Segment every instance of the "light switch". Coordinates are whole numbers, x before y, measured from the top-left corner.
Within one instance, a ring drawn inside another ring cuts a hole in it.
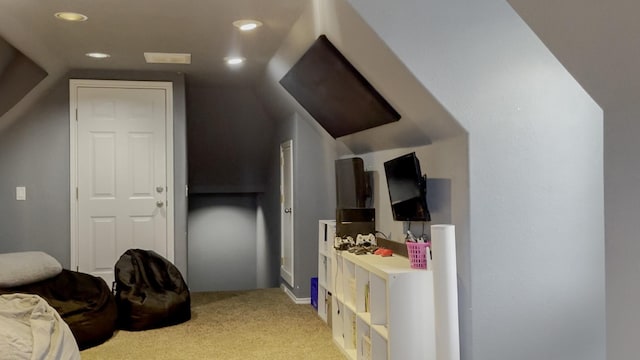
[[[20,200],[22,201],[26,200],[26,187],[16,187],[16,200]]]

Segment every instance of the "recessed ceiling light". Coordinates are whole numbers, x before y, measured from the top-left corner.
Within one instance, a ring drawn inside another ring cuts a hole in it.
[[[88,58],[89,57],[96,59],[103,59],[108,58],[112,55],[109,54],[97,52],[92,52],[85,54]]]
[[[76,22],[80,22],[85,21],[89,18],[87,16],[79,13],[71,12],[59,12],[54,14],[55,17],[62,20]]]
[[[240,29],[242,31],[250,31],[255,29],[258,27],[262,26],[262,22],[256,20],[244,19],[242,20],[238,20],[233,22],[233,25]]]
[[[225,57],[224,59],[227,64],[230,65],[239,65],[245,62],[246,58],[242,57]]]

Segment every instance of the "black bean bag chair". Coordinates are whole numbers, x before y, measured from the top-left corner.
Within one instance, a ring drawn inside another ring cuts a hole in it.
[[[116,299],[119,315],[119,328],[136,331],[162,327],[181,323],[191,318],[190,301],[190,292],[180,272],[173,264],[163,257],[152,251],[136,249],[130,249],[125,252],[115,264]]]
[[[117,325],[118,314],[115,299],[110,289],[102,278],[83,273],[63,269],[61,273],[51,278],[30,284],[9,288],[0,289],[0,294],[15,293],[25,293],[38,295],[47,301],[49,305],[55,309],[69,326],[81,351],[82,350],[100,344],[112,337]]]

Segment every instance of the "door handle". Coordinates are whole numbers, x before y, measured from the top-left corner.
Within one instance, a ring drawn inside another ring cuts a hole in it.
[[[157,201],[156,204],[157,207],[160,208],[164,206],[164,202],[162,201]]]
[[[158,186],[157,185],[156,190],[158,193],[162,193],[164,189],[164,187],[162,186]]]
[[[284,211],[286,213],[292,213],[292,209],[290,208],[285,208]]]

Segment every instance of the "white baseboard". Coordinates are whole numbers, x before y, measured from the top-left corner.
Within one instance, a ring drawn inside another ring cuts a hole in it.
[[[311,303],[311,299],[310,297],[304,298],[297,298],[289,288],[282,284],[281,283],[281,287],[283,290],[291,299],[295,304],[309,304]]]

